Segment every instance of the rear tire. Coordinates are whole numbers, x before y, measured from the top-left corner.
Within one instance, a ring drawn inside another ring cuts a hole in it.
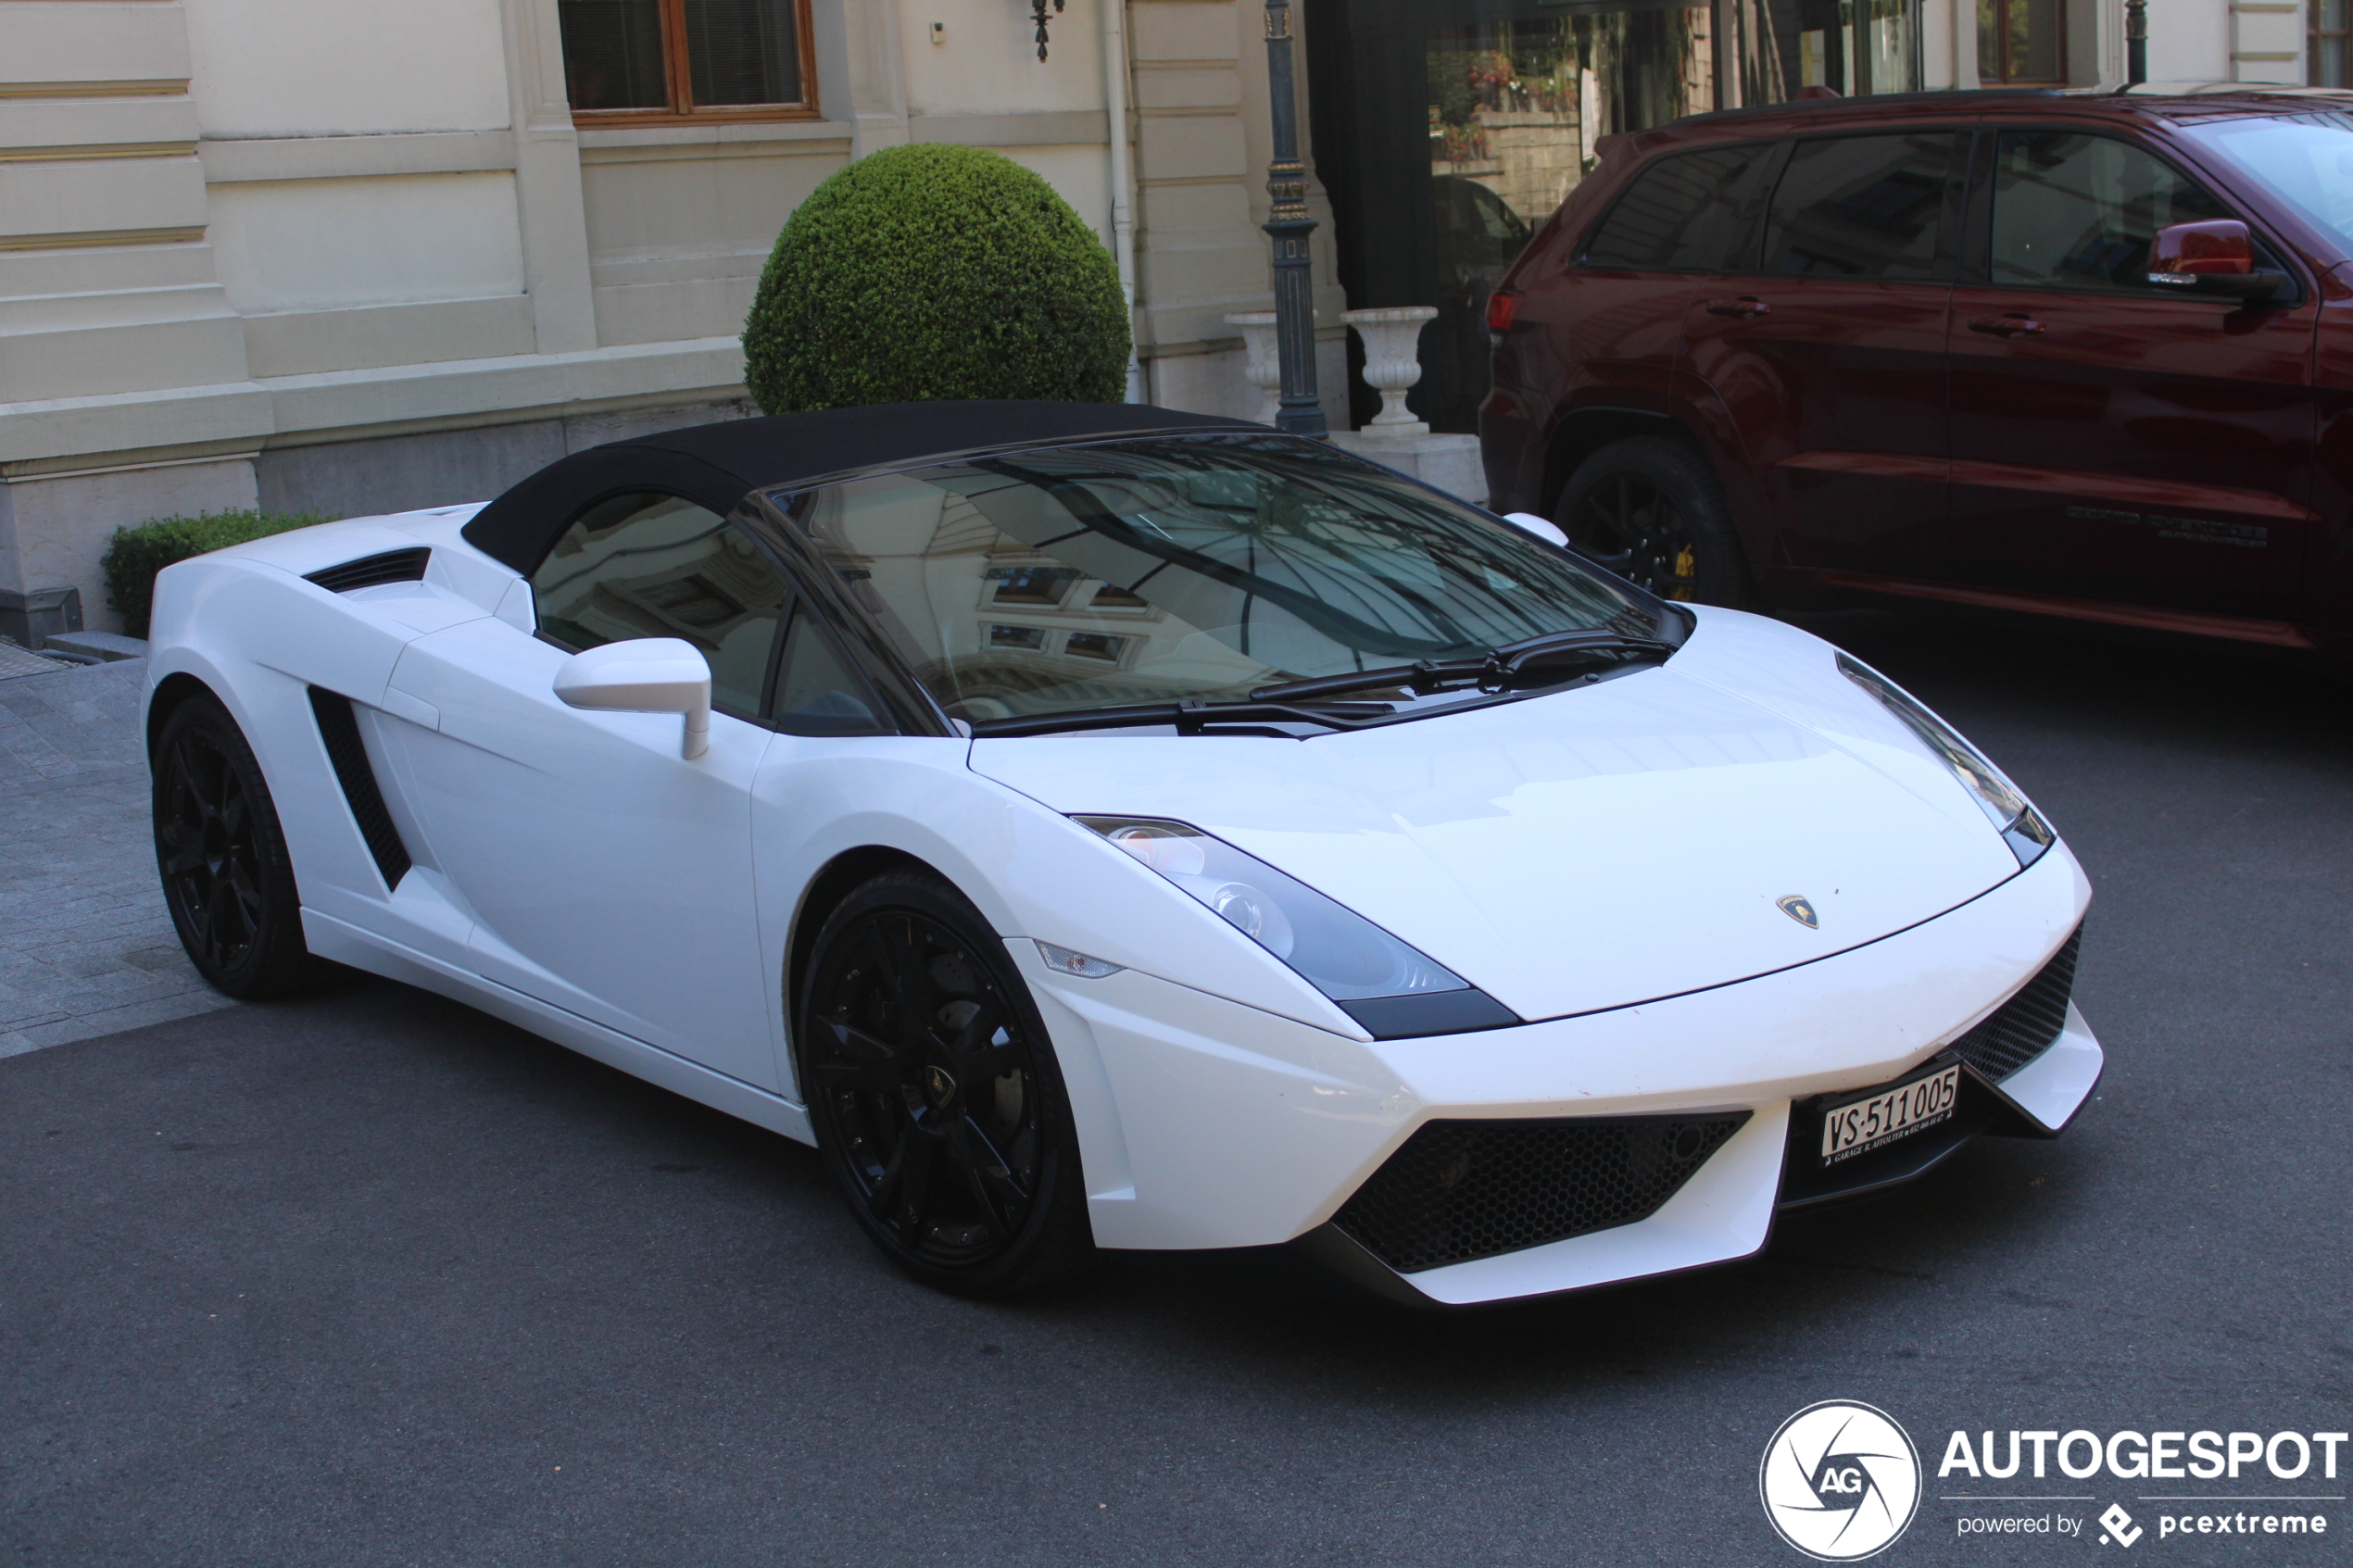
[[[273,801],[257,759],[238,725],[218,699],[207,694],[183,699],[165,720],[153,757],[153,822],[158,868],[168,909],[190,960],[208,984],[229,996],[248,1000],[289,993],[313,982],[321,969],[302,937],[300,896]]]
[[[928,874],[904,871],[875,877],[852,891],[824,922],[809,957],[795,1034],[801,1085],[820,1149],[861,1226],[899,1268],[937,1289],[971,1297],[1000,1297],[1034,1288],[1084,1269],[1093,1255],[1075,1123],[1046,1030],[1001,939],[953,887]]]
[[[1720,487],[1704,458],[1687,443],[1671,437],[1645,435],[1621,439],[1596,451],[1580,465],[1565,486],[1551,514],[1579,553],[1663,598],[1738,608],[1754,606],[1758,596]]]

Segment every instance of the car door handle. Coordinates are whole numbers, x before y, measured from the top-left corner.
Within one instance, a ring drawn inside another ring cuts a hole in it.
[[[1710,313],[1739,319],[1751,319],[1770,314],[1770,307],[1768,304],[1750,296],[1743,296],[1733,300],[1709,300],[1704,307]]]
[[[2044,324],[2025,313],[2010,313],[1999,317],[1972,319],[1969,323],[1969,331],[2007,337],[2042,334],[2045,330]]]

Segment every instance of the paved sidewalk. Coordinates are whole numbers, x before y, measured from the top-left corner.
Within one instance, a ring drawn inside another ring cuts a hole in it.
[[[0,679],[0,1057],[235,1005],[205,985],[186,959],[161,902],[148,827],[148,780],[137,723],[145,659]]]

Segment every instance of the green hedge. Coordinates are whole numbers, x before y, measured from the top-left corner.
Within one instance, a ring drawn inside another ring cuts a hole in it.
[[[233,545],[333,520],[317,513],[272,513],[252,510],[158,518],[116,530],[100,563],[111,607],[121,615],[129,636],[147,636],[155,575],[168,565]]]
[[[922,399],[1020,398],[1115,402],[1123,398],[1130,343],[1129,316],[1113,258],[1092,232],[1041,177],[995,152],[938,143],[880,150],[832,174],[793,212],[775,244],[743,332],[749,387],[770,414]]]

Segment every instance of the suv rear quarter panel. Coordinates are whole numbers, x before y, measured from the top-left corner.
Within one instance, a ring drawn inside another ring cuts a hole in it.
[[[1579,186],[1541,246],[1533,247],[1506,283],[1526,291],[1516,324],[1497,349],[1495,385],[1480,426],[1497,508],[1547,511],[1579,461],[1610,439],[1645,430],[1677,429],[1697,443],[1718,476],[1753,563],[1767,570],[1779,558],[1774,502],[1764,481],[1766,448],[1793,440],[1791,401],[1752,375],[1721,386],[1692,370],[1685,323],[1703,289],[1739,283],[1739,278],[1702,271],[1642,272],[1574,267],[1592,231],[1636,175],[1665,156],[1730,144],[1783,141],[1794,133],[1858,133],[1912,129],[1925,121],[1967,127],[1973,107],[1943,101],[1863,106],[1832,116],[1812,107],[1743,111],[1698,118],[1627,138],[1606,184],[1596,176]]]
[[[1479,409],[1481,447],[1493,509],[1540,511],[1549,505],[1559,481],[1546,481],[1546,453],[1562,420],[1573,408],[1606,405],[1611,398],[1641,400],[1639,367],[1626,364],[1630,349],[1612,339],[1618,324],[1609,312],[1567,286],[1569,269],[1594,219],[1608,208],[1634,170],[1646,161],[1632,137],[1617,136],[1598,143],[1599,162],[1593,173],[1579,182],[1497,287],[1522,295],[1517,320],[1494,345],[1491,393]],[[1661,368],[1670,365],[1680,318],[1672,317]],[[1652,412],[1661,411],[1664,381],[1649,398]],[[1655,331],[1662,312],[1655,305],[1643,314]],[[1588,356],[1600,357],[1598,370]]]

